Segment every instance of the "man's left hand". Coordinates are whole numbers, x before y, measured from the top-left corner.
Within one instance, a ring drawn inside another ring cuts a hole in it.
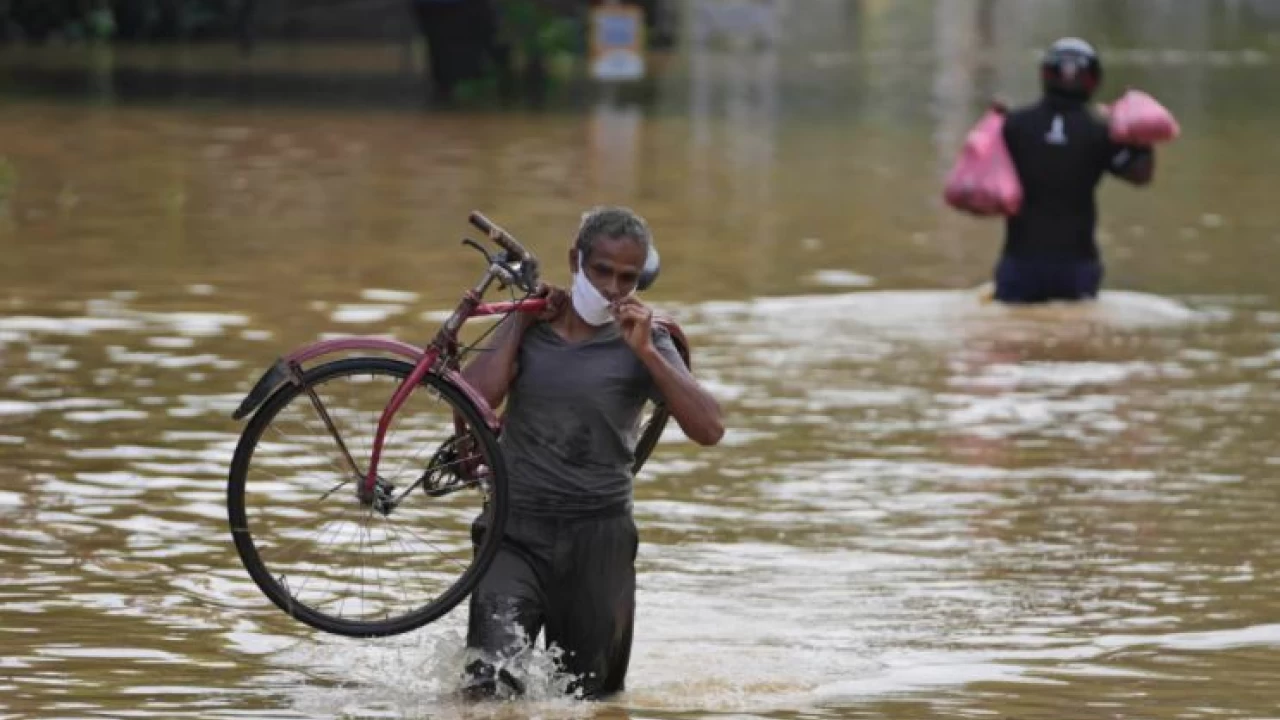
[[[632,350],[638,354],[648,351],[652,346],[652,330],[653,310],[632,295],[619,301],[613,305],[612,311],[625,341]]]

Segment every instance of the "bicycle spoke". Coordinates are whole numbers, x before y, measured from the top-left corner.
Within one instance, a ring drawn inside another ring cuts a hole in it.
[[[367,613],[369,606],[366,593],[366,584],[363,582],[364,578],[364,552],[360,553],[360,591],[361,599],[360,612],[363,614]],[[361,527],[361,547],[367,534],[365,531],[366,528]]]
[[[360,505],[349,504],[344,507],[343,514],[339,516],[338,521],[329,523],[325,529],[317,536],[313,545],[319,546],[325,544],[320,540],[327,535],[332,535],[336,537],[342,526],[342,523],[349,514],[351,510],[356,510],[357,514],[363,509]],[[280,550],[287,559],[289,552],[299,545],[307,541],[310,538],[299,538]],[[301,528],[301,526],[295,525],[290,528]]]
[[[473,461],[479,456],[473,455],[468,457],[440,465],[427,468],[418,479],[395,500],[397,504],[409,495],[412,490],[422,485],[423,481],[427,474],[433,472],[437,472],[443,469]],[[459,488],[473,487],[477,482],[468,482]]]
[[[417,577],[422,587],[429,587],[439,583],[432,580],[431,576],[423,571],[420,563],[412,562],[409,565],[408,572],[412,575]],[[391,530],[398,543],[407,550],[410,557],[421,554],[421,552],[413,552],[409,544],[404,540],[403,536],[399,530]],[[412,537],[417,537],[414,533],[407,531],[404,533]],[[438,548],[434,548],[439,552],[444,553]],[[460,568],[465,572],[465,567]]]
[[[330,496],[339,489],[353,481],[349,480],[343,480],[326,492],[320,497],[318,501],[326,500]]]
[[[290,594],[295,600],[301,601],[301,595],[307,583],[310,579],[310,575],[305,575],[301,584],[296,591],[291,591]],[[337,527],[335,523],[334,527],[328,528],[320,534],[320,538],[331,532],[336,536],[336,531],[332,528]],[[292,545],[287,549],[291,549],[303,541],[299,540]],[[291,563],[284,562],[281,564],[287,566]]]
[[[386,591],[386,582],[380,569],[382,558],[378,557],[378,562],[373,563],[371,568],[379,593],[383,597],[388,599],[383,603],[384,607],[393,607],[396,603],[392,602],[393,594]],[[374,531],[372,527],[366,528],[369,534],[371,547],[372,547],[372,538]],[[385,515],[380,518],[384,525],[389,519]],[[382,616],[387,617],[385,610]],[[376,521],[378,518],[370,518]]]
[[[422,571],[418,563],[413,562],[413,556],[416,554],[402,538],[396,532],[395,538],[406,551],[406,556],[409,560],[407,567],[408,572],[416,574],[422,580],[429,580],[427,576],[423,575]],[[432,583],[428,582],[423,582],[423,587],[429,587]],[[384,517],[384,522],[387,520]]]
[[[347,476],[349,473],[329,458],[325,458],[336,474],[340,477]],[[271,427],[272,431],[274,432],[287,442],[288,439],[280,429],[273,424]],[[290,463],[296,467],[301,467],[294,463]],[[285,461],[289,461],[287,457]]]
[[[411,530],[405,528],[405,532],[412,537],[416,538],[425,545],[430,547],[438,552],[448,560],[454,564],[459,566],[459,568],[465,571],[466,567],[459,564],[457,561],[447,557],[447,554],[432,542],[427,540]]]
[[[404,470],[405,466],[417,459],[431,445],[431,438],[429,432],[426,441],[420,445],[418,450],[412,456],[402,459],[396,469],[395,474],[389,477],[399,477]],[[418,391],[420,394],[425,392],[430,397],[438,399],[429,388],[423,388]],[[405,412],[402,407],[401,412]],[[390,444],[390,439],[388,439],[388,444]]]
[[[286,532],[286,535],[292,534],[293,529],[301,529],[302,525],[292,525],[288,527],[289,532]],[[287,548],[291,549],[299,543],[303,542],[301,539],[296,541]],[[359,505],[348,505],[348,508],[354,507],[358,509]]]

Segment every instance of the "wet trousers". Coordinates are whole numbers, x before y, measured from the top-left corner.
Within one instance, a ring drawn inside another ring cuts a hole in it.
[[[496,670],[501,660],[530,645],[544,631],[546,645],[560,648],[562,668],[575,677],[568,690],[585,698],[598,698],[622,691],[630,657],[635,606],[635,560],[638,543],[637,529],[628,507],[586,518],[561,518],[510,514],[500,550],[470,598],[467,645],[480,656],[467,666],[467,693],[479,697],[498,692],[498,683],[505,682],[517,693],[523,690],[519,681]],[[473,539],[478,543],[488,529],[478,520],[473,526]]]

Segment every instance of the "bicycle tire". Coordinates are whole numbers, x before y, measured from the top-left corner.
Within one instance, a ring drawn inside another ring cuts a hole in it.
[[[670,419],[670,410],[662,403],[655,403],[654,409],[645,423],[639,437],[633,454],[632,475],[638,475],[659,442]],[[691,368],[691,354],[689,344],[683,332],[673,320],[663,318],[658,321],[669,333],[672,341],[686,366]]]
[[[636,445],[632,467],[632,475],[638,475],[659,442],[670,417],[669,411],[664,405],[658,404],[644,425]]]
[[[412,372],[413,365],[402,361],[376,357],[338,359],[305,371],[300,384],[286,384],[277,389],[257,411],[243,431],[235,451],[228,478],[227,497],[229,524],[237,553],[256,586],[283,612],[315,629],[350,637],[383,637],[415,630],[444,616],[470,594],[498,552],[507,518],[507,469],[496,438],[469,397],[450,382],[433,373],[425,376],[414,396],[430,389],[447,405],[454,418],[462,417],[468,432],[454,436],[475,438],[488,470],[487,484],[479,476],[474,483],[485,497],[481,512],[489,529],[475,546],[468,520],[466,542],[471,550],[469,563],[448,588],[429,602],[405,611],[375,619],[349,619],[334,614],[295,596],[285,575],[274,575],[254,534],[254,523],[246,511],[246,497],[256,451],[280,412],[300,397],[306,398],[307,388],[317,388],[334,379],[350,376],[389,377],[399,383]],[[338,496],[355,505],[354,487]],[[475,467],[473,456],[449,464]],[[428,496],[411,486],[402,496],[407,500],[411,494]],[[368,530],[369,549],[373,551],[375,530]],[[380,571],[375,565],[370,572],[380,580]],[[338,604],[338,614],[343,610],[345,598]],[[367,603],[367,597],[361,594],[361,607]],[[365,579],[363,560],[359,578]],[[441,449],[455,440],[451,438],[441,445]],[[377,530],[378,535],[389,535],[389,531]],[[432,470],[428,468],[421,477],[426,478]],[[335,493],[332,489],[320,501]],[[438,449],[431,462],[441,455]],[[410,530],[409,537],[420,537]],[[451,518],[463,514],[455,511]]]

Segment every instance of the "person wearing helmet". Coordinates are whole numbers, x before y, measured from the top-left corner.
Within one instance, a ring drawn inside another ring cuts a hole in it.
[[[1135,185],[1149,185],[1155,169],[1152,147],[1116,144],[1109,137],[1107,120],[1087,107],[1103,78],[1100,56],[1090,44],[1078,38],[1065,38],[1051,44],[1040,62],[1043,96],[1038,102],[1007,112],[1002,133],[1023,189],[1023,203],[1018,214],[1007,217],[1004,247],[995,271],[995,298],[1001,302],[1020,303],[1091,299],[1097,295],[1104,274],[1096,239],[1096,187],[1106,172]]]

